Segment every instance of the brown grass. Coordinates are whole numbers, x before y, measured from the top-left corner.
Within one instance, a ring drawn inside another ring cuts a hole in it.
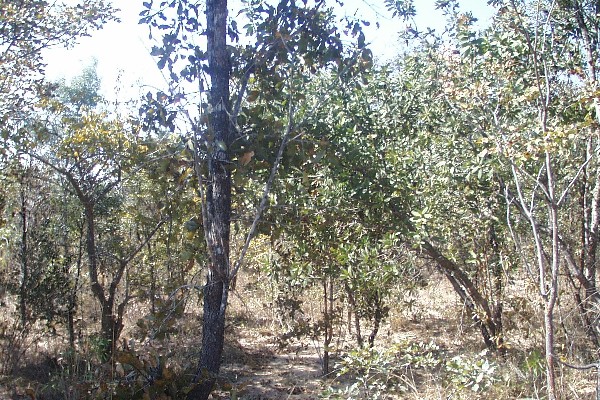
[[[535,351],[542,348],[541,322],[536,307],[538,300],[532,288],[522,281],[512,283],[505,301],[506,326],[509,349],[508,355],[504,360],[492,355],[482,355],[483,347],[481,338],[458,298],[444,279],[434,274],[427,285],[410,293],[397,293],[388,319],[380,331],[375,348],[397,361],[388,374],[374,374],[369,383],[387,381],[395,383],[381,392],[383,399],[511,399],[544,398],[544,378],[540,371],[535,369]],[[303,313],[294,321],[283,321],[276,309],[274,289],[258,271],[246,271],[237,282],[238,291],[231,295],[225,352],[219,386],[213,395],[213,399],[325,399],[328,391],[346,392],[361,376],[351,373],[341,374],[340,363],[356,346],[346,322],[342,321],[336,326],[332,362],[333,370],[328,377],[321,377],[322,338],[306,334],[297,336],[288,335],[290,327],[313,324],[322,317],[318,290],[303,298]],[[117,365],[103,365],[95,358],[93,344],[86,339],[95,326],[92,319],[84,321],[87,327],[79,344],[76,369],[66,373],[66,345],[64,335],[53,335],[36,325],[20,346],[26,350],[18,362],[0,378],[0,399],[86,399],[94,386],[104,382],[108,383],[126,379]],[[136,323],[148,314],[149,304],[136,302],[129,309],[121,347],[136,353],[144,363],[150,365],[154,357],[162,356],[169,369],[184,378],[176,382],[185,385],[185,376],[195,369],[200,339],[200,302],[192,291],[187,300],[185,313],[175,319],[164,337],[154,337],[148,328],[141,329]],[[446,364],[459,356],[468,363],[485,358],[495,365],[494,382],[488,389],[477,392],[456,383],[456,377],[448,372]],[[562,399],[595,399],[595,371],[583,372],[560,368],[559,373]],[[427,348],[434,348],[434,364],[426,366],[405,363],[410,347],[420,343]],[[562,304],[560,321],[566,328],[558,339],[566,344],[567,325],[576,323],[569,304]],[[353,398],[368,398],[374,393],[372,388],[362,387]],[[572,349],[560,349],[567,356],[579,354],[574,344]],[[152,327],[166,323],[156,318]],[[340,309],[340,318],[346,318],[346,309]],[[43,338],[32,344],[30,337]],[[88,313],[95,314],[92,301]]]

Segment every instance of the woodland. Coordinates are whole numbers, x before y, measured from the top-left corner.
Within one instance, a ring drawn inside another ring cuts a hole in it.
[[[168,90],[151,90],[124,104],[103,99],[94,63],[71,80],[52,81],[45,76],[44,50],[69,45],[118,20],[118,1],[0,0],[0,399],[600,399],[600,299],[597,256],[600,238],[600,0],[488,0],[494,16],[482,27],[459,7],[459,0],[435,1],[445,18],[445,29],[419,30],[413,23],[416,11],[412,0],[381,0],[391,17],[406,28],[397,39],[404,50],[385,63],[370,49],[363,30],[376,22],[341,15],[342,0],[245,0],[227,5],[227,0],[149,0],[139,3],[139,20],[153,40],[152,57],[169,82]]]

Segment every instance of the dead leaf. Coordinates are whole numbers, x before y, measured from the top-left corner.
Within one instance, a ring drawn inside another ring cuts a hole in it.
[[[255,153],[254,151],[249,151],[245,153],[239,158],[239,163],[244,166],[248,164],[251,160]]]
[[[26,389],[25,390],[25,394],[31,398],[32,400],[36,400],[36,397],[34,389],[28,388]]]

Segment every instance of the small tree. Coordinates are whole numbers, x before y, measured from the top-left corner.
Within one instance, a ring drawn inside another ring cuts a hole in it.
[[[106,359],[111,357],[123,327],[123,318],[126,306],[131,297],[127,290],[121,295],[119,291],[128,266],[134,258],[152,238],[165,221],[157,221],[138,242],[126,239],[127,231],[123,225],[127,221],[122,217],[126,179],[135,176],[136,164],[146,148],[142,145],[135,126],[129,126],[117,119],[111,119],[98,109],[100,99],[97,94],[99,86],[96,76],[88,70],[72,87],[63,87],[64,103],[56,99],[49,99],[47,120],[27,127],[35,139],[31,148],[26,150],[26,155],[52,169],[56,175],[65,180],[79,203],[85,223],[85,247],[88,275],[92,292],[101,307],[101,325],[102,357]],[[109,284],[104,286],[100,278],[103,270],[110,274]]]

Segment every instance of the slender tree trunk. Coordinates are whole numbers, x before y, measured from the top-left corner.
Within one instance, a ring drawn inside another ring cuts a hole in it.
[[[557,399],[556,390],[556,377],[555,364],[553,356],[554,348],[554,320],[553,315],[554,305],[547,302],[545,309],[544,317],[545,339],[546,367],[546,371],[548,399],[553,400]]]
[[[383,303],[380,297],[378,292],[376,295],[375,303],[373,306],[375,309],[373,327],[368,339],[370,349],[374,346],[374,342],[377,335],[379,331],[381,323],[384,317]]]
[[[95,219],[94,204],[92,200],[88,199],[81,199],[84,209],[87,228],[86,237],[86,251],[88,258],[88,269],[91,287],[93,294],[102,305],[105,301],[104,291],[102,286],[98,281],[98,263],[96,251],[95,228]]]
[[[422,251],[434,260],[440,270],[447,278],[452,285],[455,291],[464,302],[473,320],[480,329],[485,344],[488,349],[497,352],[504,352],[498,345],[498,338],[503,336],[502,326],[498,324],[502,317],[495,317],[487,299],[483,296],[469,276],[455,263],[439,252],[431,243],[425,242],[422,246]]]
[[[330,275],[323,278],[323,306],[324,328],[323,326],[324,334],[324,339],[322,372],[324,377],[328,374],[330,369],[330,353],[329,349],[333,338],[333,310],[334,296],[333,292],[334,286],[333,279]]]
[[[558,279],[560,256],[559,252],[558,207],[556,203],[554,190],[555,182],[549,153],[546,153],[546,167],[548,184],[549,204],[549,209],[552,237],[552,254],[550,274],[550,285],[546,299],[545,316],[546,351],[547,373],[548,396],[550,400],[556,399],[557,395],[555,378],[554,341],[554,309],[558,295]]]
[[[74,355],[75,347],[75,340],[76,336],[75,331],[75,325],[74,321],[77,308],[77,293],[79,285],[79,282],[83,257],[83,247],[84,227],[83,222],[80,226],[79,237],[79,241],[76,265],[75,283],[73,285],[69,294],[68,303],[68,308],[67,312],[68,316],[68,324],[69,344]],[[68,248],[68,239],[66,234],[65,236],[65,255],[67,254]]]
[[[101,336],[104,341],[102,352],[102,357],[108,359],[112,353],[111,350],[113,347],[112,339],[114,335],[110,322],[112,317],[112,307],[109,307],[102,284],[98,280],[98,262],[96,249],[95,226],[95,211],[94,213],[95,204],[93,200],[86,197],[80,199],[83,203],[87,228],[86,237],[86,250],[88,258],[88,270],[92,293],[100,304],[101,312]]]
[[[503,321],[502,317],[503,309],[503,286],[504,272],[502,259],[497,236],[495,230],[494,225],[490,227],[489,239],[492,252],[492,273],[491,280],[492,300],[493,304],[492,309],[491,321],[494,328],[494,340],[496,344],[496,347],[502,356],[506,356],[506,347],[504,343]]]
[[[87,228],[86,237],[86,250],[88,258],[88,268],[90,281],[92,292],[100,304],[101,310],[101,337],[104,341],[102,351],[102,356],[106,361],[112,356],[116,340],[118,338],[117,333],[120,333],[120,329],[113,315],[114,305],[114,295],[107,298],[105,292],[103,285],[98,280],[98,263],[95,232],[95,213],[94,211],[95,205],[94,201],[85,197],[82,201],[84,208]]]
[[[204,306],[202,347],[198,369],[194,379],[196,385],[188,394],[188,399],[206,400],[210,395],[219,372],[224,341],[225,321],[229,287],[229,253],[231,202],[231,177],[229,169],[229,147],[232,141],[230,114],[229,89],[231,65],[226,41],[227,23],[227,0],[206,0],[208,65],[211,87],[209,99],[210,109],[208,124],[209,145],[208,178],[202,213],[205,234],[210,260],[206,285],[204,289]],[[202,132],[197,132],[196,144],[208,139],[199,137]],[[202,177],[198,176],[199,184],[203,186]]]
[[[360,320],[356,303],[354,295],[351,289],[347,283],[345,283],[345,290],[347,294],[350,307],[349,317],[349,332],[351,331],[351,327],[350,320],[354,314],[355,331],[355,335],[357,342],[358,346],[362,348],[363,346],[363,340],[361,331],[361,327]]]
[[[19,302],[21,322],[22,327],[25,327],[27,320],[27,288],[29,279],[28,250],[28,221],[27,202],[25,189],[23,186],[25,182],[21,182],[21,208],[20,213],[22,226],[21,227],[21,246],[20,250],[21,272],[21,280],[19,294]]]
[[[127,265],[126,261],[121,260],[116,274],[112,277],[112,281],[108,288],[108,297],[103,301],[102,316],[102,325],[103,339],[107,342],[106,353],[107,359],[110,359],[115,352],[118,339],[119,338],[123,328],[123,324],[122,322],[125,306],[128,300],[126,295],[123,302],[116,306],[116,300],[117,290],[121,281]]]

